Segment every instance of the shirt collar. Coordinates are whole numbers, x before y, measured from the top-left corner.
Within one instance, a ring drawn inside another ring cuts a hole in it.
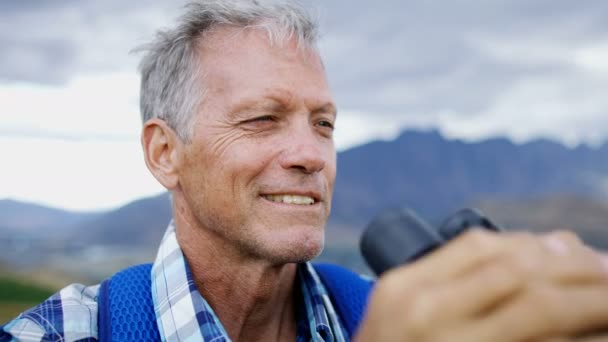
[[[174,225],[171,221],[161,242],[156,259],[152,268],[151,288],[158,328],[162,341],[210,341],[217,342],[230,340],[223,326],[211,307],[198,291],[194,282],[190,268],[177,241]],[[346,340],[343,326],[333,307],[326,290],[310,262],[298,265],[298,275],[296,281],[301,298],[296,298],[296,303],[304,304],[303,310],[299,309],[297,317],[298,329],[297,341],[334,341],[338,342]],[[308,329],[302,328],[308,324]]]

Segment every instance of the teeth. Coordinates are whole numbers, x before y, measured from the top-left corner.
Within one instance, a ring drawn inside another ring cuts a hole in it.
[[[304,205],[311,205],[315,202],[313,198],[307,196],[291,195],[266,195],[265,198],[271,201],[275,202],[291,204]]]

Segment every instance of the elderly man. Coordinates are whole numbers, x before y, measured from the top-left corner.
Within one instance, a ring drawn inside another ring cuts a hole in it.
[[[156,261],[143,277],[120,273],[103,286],[72,285],[5,325],[0,340],[94,340],[98,339],[194,341],[347,341],[356,333],[346,328],[351,313],[338,310],[340,297],[329,294],[315,267],[307,262],[321,252],[324,242],[324,226],[329,215],[336,168],[336,154],[332,137],[336,119],[336,107],[332,99],[321,60],[315,47],[316,25],[303,9],[289,2],[271,3],[251,0],[215,1],[192,3],[174,28],[161,33],[148,45],[141,66],[142,145],[147,166],[156,179],[171,192],[174,217],[161,243]],[[603,337],[597,330],[608,325],[608,263],[606,257],[584,246],[572,234],[558,233],[539,237],[526,234],[494,234],[474,231],[414,264],[391,271],[377,282],[356,338],[362,341],[489,341],[568,340]],[[140,292],[150,294],[126,313],[113,309],[117,302],[106,301],[120,291],[127,293],[119,300],[130,300]],[[145,323],[139,318],[150,314],[152,322]]]

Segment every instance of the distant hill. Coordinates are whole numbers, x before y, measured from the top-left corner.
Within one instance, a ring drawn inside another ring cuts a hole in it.
[[[597,198],[606,198],[608,194],[608,144],[596,149],[583,146],[573,149],[548,140],[539,140],[520,145],[515,144],[506,139],[493,139],[472,143],[445,139],[437,131],[406,131],[394,141],[377,141],[342,152],[338,156],[338,171],[331,219],[332,223],[361,227],[383,208],[409,206],[426,217],[437,219],[475,198],[490,197],[509,197],[524,198],[555,194],[574,194]]]
[[[38,204],[28,203],[6,199],[0,201],[0,236],[8,234],[27,235],[33,234],[46,238],[51,235],[61,235],[68,234],[74,226],[86,220],[97,216],[97,213],[77,213],[43,206]]]
[[[545,233],[557,230],[566,230],[574,232],[587,244],[604,251],[608,252],[608,201],[585,197],[565,194],[555,195],[531,198],[508,198],[498,197],[477,199],[468,203],[464,203],[461,207],[470,207],[478,209],[493,222],[508,231],[531,231],[537,233]],[[340,226],[330,226],[328,228],[328,238],[329,246],[319,258],[323,261],[336,262],[363,273],[371,274],[360,254],[358,245],[359,231],[355,229],[347,230]],[[430,224],[436,226],[450,213],[446,213],[439,219],[431,220],[423,216]]]
[[[547,232],[557,230],[567,230],[574,231],[589,245],[608,251],[608,201],[599,201],[578,196],[564,195],[563,196],[523,199],[505,199],[497,198],[478,200],[471,205],[478,208],[494,221],[508,230],[531,230],[537,232]]]
[[[82,239],[87,243],[97,243],[101,241],[108,244],[149,246],[158,244],[172,216],[169,194],[165,193],[156,196],[142,199],[135,201],[113,211],[108,212],[103,215],[96,216],[82,222],[82,228],[87,230],[87,234]]]

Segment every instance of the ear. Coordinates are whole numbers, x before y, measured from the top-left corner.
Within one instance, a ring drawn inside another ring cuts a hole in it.
[[[179,152],[182,142],[177,136],[173,129],[168,126],[166,122],[158,118],[154,118],[147,121],[144,125],[141,136],[141,143],[143,148],[145,161],[146,165],[152,174],[163,186],[169,190],[176,188],[179,182],[178,172],[179,166]]]

